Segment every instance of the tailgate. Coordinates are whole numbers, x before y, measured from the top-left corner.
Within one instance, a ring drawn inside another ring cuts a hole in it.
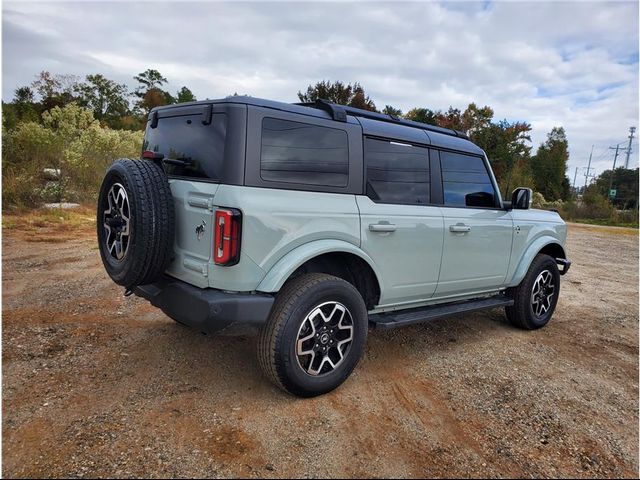
[[[208,286],[209,282],[208,278],[210,273],[209,264],[212,258],[213,242],[213,213],[215,209],[214,198],[220,184],[208,182],[171,179],[170,184],[174,202],[176,216],[175,235],[175,257],[166,271],[169,275],[194,285],[204,288]]]

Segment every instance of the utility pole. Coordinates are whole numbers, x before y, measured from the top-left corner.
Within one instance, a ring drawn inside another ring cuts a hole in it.
[[[586,190],[589,174],[592,157],[594,146],[593,144],[592,147],[591,152],[590,154],[588,166],[585,175],[585,184],[583,194],[587,191]]]
[[[629,168],[629,162],[632,146],[632,142],[634,133],[636,129],[636,127],[630,127],[629,132],[630,132],[629,139],[629,143],[626,152],[625,170]]]
[[[613,179],[617,157],[619,153],[620,148],[620,144],[618,144],[614,147],[609,147],[609,149],[615,149],[615,153],[612,171],[610,177],[610,182],[608,196],[612,195],[611,194],[612,187],[613,183]]]
[[[577,187],[576,184],[576,180],[579,167],[575,167],[575,170],[573,182],[573,193],[574,197],[577,197],[578,193]]]

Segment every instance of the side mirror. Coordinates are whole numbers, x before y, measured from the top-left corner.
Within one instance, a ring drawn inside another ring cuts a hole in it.
[[[529,209],[532,204],[533,194],[530,188],[519,187],[514,190],[512,194],[511,209]]]

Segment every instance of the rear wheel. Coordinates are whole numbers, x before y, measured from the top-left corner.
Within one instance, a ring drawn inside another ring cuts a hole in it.
[[[560,275],[555,259],[547,255],[539,254],[534,259],[525,277],[519,286],[512,290],[514,305],[506,308],[506,316],[512,324],[520,328],[531,330],[543,327],[550,321],[557,303],[560,289]]]
[[[304,397],[310,397],[329,392],[344,382],[356,366],[362,354],[366,340],[368,321],[367,311],[361,295],[351,284],[334,276],[313,273],[300,276],[287,283],[279,293],[268,321],[262,329],[259,340],[259,361],[264,372],[275,384],[292,394]]]

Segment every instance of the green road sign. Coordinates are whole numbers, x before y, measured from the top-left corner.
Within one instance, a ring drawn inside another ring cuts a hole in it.
[[[611,189],[609,192],[609,197],[612,198],[616,198],[617,190],[615,189]]]

